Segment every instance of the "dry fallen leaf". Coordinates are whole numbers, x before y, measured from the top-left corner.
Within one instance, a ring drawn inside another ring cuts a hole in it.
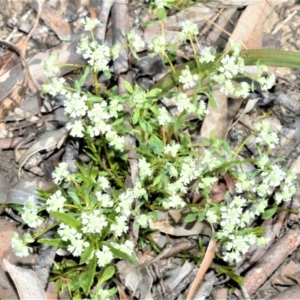
[[[16,65],[10,70],[6,72],[0,76],[0,118],[3,118],[22,102],[24,93],[28,83],[29,75],[27,65],[25,59],[22,55],[21,51],[17,47],[10,43],[0,40],[0,45],[4,46],[12,50],[20,56],[21,63]]]
[[[47,300],[47,297],[34,271],[33,270],[17,267],[9,263],[9,261],[3,258],[3,262],[15,285],[17,289],[19,296],[21,300],[33,299],[37,299],[41,300],[43,299]]]

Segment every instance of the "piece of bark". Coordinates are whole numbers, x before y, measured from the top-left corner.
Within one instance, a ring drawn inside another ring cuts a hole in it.
[[[295,230],[290,230],[269,249],[269,251],[264,254],[257,263],[246,275],[244,281],[244,286],[250,296],[254,294],[258,289],[268,278],[283,262],[289,254],[290,255],[300,244],[300,229]]]
[[[294,300],[299,300],[300,296],[300,286],[298,285],[296,285],[286,289],[285,291],[281,292],[278,294],[267,299],[270,300]]]
[[[123,33],[126,32],[128,20],[128,0],[123,0],[122,2],[118,1],[113,5],[112,10],[112,17],[113,39],[113,44],[118,44],[123,47],[120,52],[118,57],[114,60],[114,72],[115,76],[116,76],[127,71],[129,67],[128,62],[128,51],[126,46],[127,40]]]

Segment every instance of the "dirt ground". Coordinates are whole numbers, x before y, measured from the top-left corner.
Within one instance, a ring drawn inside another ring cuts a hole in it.
[[[39,62],[32,65],[34,71],[32,75],[35,86],[27,89],[24,97],[15,97],[11,104],[7,99],[11,92],[3,82],[7,80],[4,75],[19,63],[19,57],[0,43],[0,203],[22,204],[38,188],[50,188],[53,184],[50,174],[71,146],[66,142],[58,149],[51,149],[47,146],[39,147],[24,160],[23,154],[35,143],[41,143],[41,138],[46,132],[58,139],[64,137],[60,130],[65,121],[62,110],[55,108],[48,97],[41,97],[37,87],[44,80],[41,71],[41,60],[49,55],[49,49],[60,47],[62,61],[66,57],[76,62],[79,58],[74,49],[75,42],[85,36],[78,23],[79,18],[89,15],[99,16],[101,9],[101,1],[91,1],[51,0],[44,3],[39,22],[26,46],[26,59],[34,58]],[[254,1],[211,1],[207,0],[204,7],[178,10],[171,10],[166,23],[166,37],[170,42],[180,29],[180,22],[188,19],[198,24],[201,32],[198,42],[201,46],[210,45],[222,51],[230,35],[247,49],[275,49],[300,51],[300,1],[263,0],[250,4]],[[298,238],[300,231],[298,215],[281,212],[274,218],[263,223],[272,240],[269,249],[256,249],[237,267],[238,273],[246,277],[243,288],[230,289],[227,278],[220,278],[208,272],[204,278],[206,295],[203,299],[274,299],[300,299],[300,251]],[[251,124],[266,113],[272,128],[280,137],[280,145],[271,152],[272,157],[284,157],[287,169],[293,165],[300,173],[299,157],[300,153],[300,71],[284,68],[270,68],[277,76],[276,85],[268,92],[257,91],[251,95],[251,99],[244,101],[226,126],[222,123],[234,109],[229,100],[225,109],[213,112],[214,118],[207,120],[207,125],[210,130],[224,128],[226,137],[232,149],[236,149],[249,133]],[[39,254],[35,253],[26,258],[18,258],[11,250],[10,239],[13,232],[22,232],[20,217],[7,207],[0,212],[0,299],[19,299],[16,289],[3,264],[4,258],[14,265],[34,269]],[[37,6],[33,0],[0,0],[0,36],[2,40],[9,38],[9,42],[14,45],[26,38],[34,23],[37,13]],[[153,36],[160,35],[160,27],[153,25],[145,28],[139,25],[154,17],[145,8],[148,1],[129,0],[127,28],[137,26],[145,41],[149,42]],[[134,60],[130,62],[134,76],[139,84],[149,87],[164,75],[164,69],[149,60],[147,69]],[[191,58],[191,47],[187,45],[178,50],[177,64],[185,62]],[[296,210],[300,209],[300,188],[291,203],[286,206]],[[57,299],[55,286],[52,282],[47,288],[47,299]],[[22,67],[16,74],[24,74],[14,80],[22,85],[27,71]],[[111,19],[106,30],[107,41],[112,41]],[[241,154],[248,157],[253,146],[249,144]],[[183,294],[176,299],[185,299]],[[266,257],[273,257],[270,262]],[[139,54],[145,57],[144,51]]]

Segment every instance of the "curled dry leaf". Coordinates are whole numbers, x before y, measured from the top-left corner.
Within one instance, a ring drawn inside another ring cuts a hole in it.
[[[0,76],[0,118],[3,118],[22,102],[25,90],[27,86],[29,78],[29,74],[27,65],[26,61],[21,52],[17,47],[10,43],[0,40],[0,45],[4,46],[9,49],[10,49],[20,56],[21,63],[16,65],[10,70],[6,72]]]
[[[184,236],[197,235],[201,234],[204,235],[211,236],[212,232],[211,225],[210,227],[209,223],[196,221],[192,222],[185,222],[185,218],[190,211],[186,209],[176,209],[178,210],[157,211],[157,215],[158,217],[157,221],[149,220],[149,225],[151,229],[155,229],[168,234],[176,236]]]
[[[61,145],[67,136],[69,131],[64,127],[54,131],[48,132],[39,137],[36,143],[34,144],[28,149],[26,151],[21,157],[18,162],[19,164],[19,176],[20,178],[20,173],[23,166],[30,157],[39,152],[43,150],[50,151],[55,149],[56,148],[60,148]]]
[[[39,300],[45,299],[47,300],[47,297],[34,271],[14,266],[14,265],[10,264],[8,260],[4,259],[3,258],[3,262],[15,285],[17,289],[20,299],[41,299]]]

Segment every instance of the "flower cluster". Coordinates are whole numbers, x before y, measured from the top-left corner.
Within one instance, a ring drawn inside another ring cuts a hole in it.
[[[15,254],[20,257],[25,257],[29,255],[29,252],[32,252],[32,248],[27,246],[29,244],[34,242],[34,238],[28,233],[25,233],[22,238],[21,240],[19,236],[16,232],[12,235],[11,242],[11,246]]]
[[[196,83],[197,80],[199,80],[199,76],[196,74],[192,74],[188,66],[186,66],[186,68],[182,70],[180,75],[178,79],[179,81],[182,85],[184,89],[188,89],[194,87]]]
[[[254,124],[253,132],[259,156],[254,164],[255,171],[246,173],[236,160],[237,155],[232,154],[227,143],[212,137],[197,143],[185,130],[194,130],[195,124],[189,120],[191,115],[202,119],[207,113],[207,101],[211,101],[211,88],[217,84],[223,93],[246,98],[250,91],[250,83],[234,81],[244,72],[244,61],[240,56],[241,46],[230,39],[230,50],[222,55],[217,55],[216,51],[207,46],[196,58],[197,74],[187,65],[174,78],[174,82],[179,82],[178,92],[174,90],[165,94],[164,87],[146,91],[137,85],[133,86],[127,81],[122,82],[128,93],[118,95],[115,87],[104,87],[97,80],[97,72],[109,75],[109,63],[117,58],[122,47],[117,44],[110,48],[106,43],[100,45],[91,34],[91,38],[85,37],[78,44],[77,50],[87,62],[83,76],[76,80],[74,86],[68,85],[64,79],[53,77],[58,70],[54,56],[44,63],[45,74],[50,79],[41,88],[42,92],[55,96],[61,94],[64,98],[64,111],[68,119],[66,126],[73,138],[80,138],[89,160],[77,164],[77,172],[71,174],[67,163],[63,162],[56,167],[52,175],[57,190],[44,191],[41,197],[43,205],[37,206],[34,198],[28,199],[23,208],[22,218],[29,227],[39,230],[43,222],[39,214],[51,213],[57,220],[57,235],[49,244],[66,248],[79,264],[86,279],[76,281],[76,292],[81,289],[94,299],[105,299],[116,293],[114,289],[108,290],[104,282],[112,277],[114,272],[113,262],[116,258],[134,261],[134,243],[128,240],[131,226],[135,229],[147,228],[149,219],[154,217],[153,208],[160,205],[160,209],[180,209],[190,204],[190,195],[194,193],[201,195],[201,204],[192,205],[191,210],[199,221],[205,219],[217,226],[215,237],[221,242],[223,259],[229,262],[238,262],[252,244],[266,244],[267,239],[261,236],[261,232],[249,228],[255,218],[265,213],[271,196],[277,205],[290,200],[296,190],[296,175],[293,171],[285,172],[278,163],[271,163],[269,157],[263,153],[263,147],[274,148],[278,143],[278,138],[266,121]],[[218,185],[226,175],[234,177],[236,194],[226,194],[224,201],[216,204],[212,200],[212,187]],[[159,54],[168,61],[173,72],[177,73],[167,52],[173,49],[162,36],[153,38],[147,47],[152,53]],[[19,256],[26,256],[32,249],[26,245],[35,239],[26,233],[21,240],[16,233],[12,238],[12,247]],[[189,40],[195,55],[198,55],[192,38],[199,34],[198,26],[189,21],[185,21],[179,37],[181,41]],[[141,37],[132,31],[127,34],[128,47],[136,58],[136,52],[144,48],[145,44]],[[261,66],[261,73],[256,78],[263,90],[270,88],[275,80],[274,76],[261,76],[265,66]],[[85,30],[91,31],[99,24],[98,20],[86,18],[80,21]],[[84,81],[92,72],[95,90],[88,93],[82,88]],[[164,10],[173,0],[155,0],[156,7],[163,18]],[[167,97],[175,102],[176,110],[168,105]],[[184,91],[196,87],[192,95]],[[140,235],[147,231],[142,229]]]
[[[25,204],[23,208],[22,217],[23,220],[29,227],[34,228],[38,227],[42,224],[44,220],[40,217],[38,215],[38,208],[36,205],[34,197],[30,196],[28,200]]]
[[[227,205],[220,208],[220,229],[217,231],[216,236],[219,239],[225,241],[223,247],[223,251],[222,256],[225,261],[231,262],[238,262],[242,259],[242,254],[246,253],[251,245],[256,244],[265,244],[268,240],[264,237],[257,237],[254,233],[250,233],[240,234],[242,228],[245,228],[251,219],[254,217],[255,213],[245,210],[247,206],[247,200],[239,196],[235,196]],[[209,216],[210,220],[213,216]]]
[[[266,120],[261,122],[253,124],[253,130],[258,133],[258,134],[255,140],[257,144],[263,146],[265,145],[271,148],[271,149],[275,147],[279,142],[279,140],[275,132],[273,132],[270,126],[269,122],[267,122]]]

